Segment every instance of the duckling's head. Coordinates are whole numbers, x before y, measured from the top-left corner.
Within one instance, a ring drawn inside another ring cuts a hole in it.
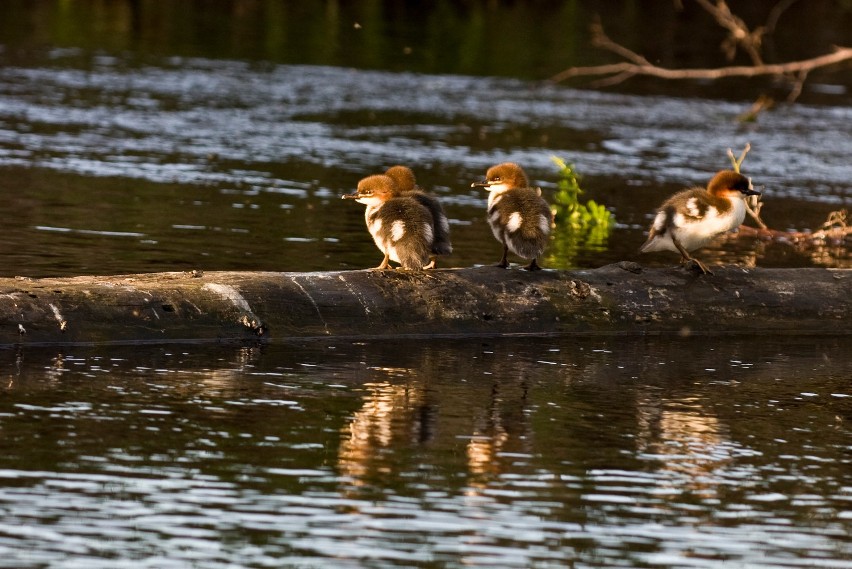
[[[386,170],[385,175],[392,178],[400,192],[408,192],[416,190],[416,179],[414,173],[409,167],[401,165],[395,165]]]
[[[398,193],[398,189],[392,178],[386,175],[372,175],[362,179],[358,183],[356,193],[341,196],[345,199],[353,199],[360,203],[367,205],[378,205],[392,198]]]
[[[493,166],[487,170],[485,181],[471,183],[471,187],[482,187],[492,192],[497,192],[517,188],[527,188],[529,184],[528,179],[524,171],[518,164],[510,162],[506,162]]]
[[[707,191],[711,194],[721,197],[743,197],[751,195],[760,195],[760,191],[755,190],[751,182],[751,179],[737,172],[729,170],[725,170],[717,173],[710,181],[707,187]]]

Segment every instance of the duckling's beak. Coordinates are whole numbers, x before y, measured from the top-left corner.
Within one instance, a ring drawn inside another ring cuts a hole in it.
[[[472,182],[471,187],[478,187],[487,188],[491,186],[491,182],[487,181],[488,180],[485,180],[481,181]]]
[[[750,176],[748,179],[749,185],[747,189],[740,189],[741,193],[746,196],[757,195],[761,195],[761,191],[755,189],[753,185]],[[762,190],[764,186],[760,186],[760,190]]]
[[[374,196],[374,191],[370,190],[364,190],[360,191],[356,190],[354,193],[350,194],[343,195],[341,199],[350,199],[357,200],[363,198],[369,198]]]

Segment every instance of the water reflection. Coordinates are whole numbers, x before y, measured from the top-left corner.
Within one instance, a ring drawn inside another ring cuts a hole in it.
[[[509,439],[509,434],[504,426],[499,413],[495,407],[494,390],[492,390],[492,397],[487,408],[478,412],[474,422],[474,428],[466,449],[468,469],[473,478],[471,485],[475,487],[484,487],[486,482],[501,473],[500,462],[500,455]]]
[[[338,466],[340,473],[356,486],[362,486],[379,476],[393,474],[387,465],[382,463],[382,456],[392,451],[395,446],[409,442],[410,438],[406,436],[409,430],[423,430],[424,425],[419,424],[419,418],[413,418],[424,390],[417,385],[395,385],[389,382],[365,383],[362,387],[366,392],[362,406],[343,430],[346,436],[341,445],[339,453]],[[394,372],[395,370],[380,370],[384,372]],[[405,373],[409,370],[397,370]]]
[[[410,342],[326,343],[208,348],[201,346],[139,348],[2,351],[4,373],[0,403],[3,461],[0,471],[0,547],[7,566],[34,567],[70,559],[87,567],[156,566],[164,560],[202,562],[205,566],[338,563],[347,566],[517,566],[581,564],[715,567],[722,562],[759,566],[840,566],[848,555],[848,423],[852,418],[846,339],[797,338],[784,341],[712,338],[619,340],[568,338]]]
[[[12,349],[0,350],[0,567],[333,566],[353,567],[472,566],[845,567],[852,556],[848,440],[852,409],[848,340],[811,338],[594,339],[567,338],[230,346]],[[582,91],[484,75],[546,75],[589,53],[581,49],[591,4],[462,4],[324,3],[313,6],[239,0],[211,5],[126,1],[66,2],[0,2],[0,189],[6,270],[33,276],[191,269],[320,270],[371,267],[375,252],[358,215],[337,200],[359,178],[405,159],[445,203],[458,247],[448,267],[490,262],[494,244],[484,220],[484,198],[467,187],[488,165],[509,159],[521,162],[547,194],[553,187],[552,153],[576,163],[589,197],[612,206],[621,222],[608,250],[585,248],[573,262],[586,268],[633,257],[661,197],[726,165],[725,149],[753,143],[747,170],[769,188],[764,216],[775,227],[813,228],[849,200],[848,91],[803,95],[835,105],[779,108],[749,126],[734,122],[742,104],[709,99],[707,86],[695,86],[696,99]],[[730,240],[701,254],[711,261],[787,266],[848,264],[848,247],[802,250],[749,240]],[[624,39],[639,51],[661,49],[660,61],[676,61],[673,6],[636,11],[631,3],[604,13],[612,36],[623,38],[640,29],[668,30]],[[790,32],[779,32],[781,55],[836,41],[848,14],[802,4]],[[528,36],[532,28],[542,42],[505,42],[506,33]],[[564,263],[554,246],[550,267]]]
[[[672,490],[679,488],[681,492],[685,490],[703,500],[716,498],[720,481],[713,474],[723,469],[732,461],[725,449],[731,444],[724,427],[716,416],[708,414],[708,409],[695,397],[662,401],[652,395],[638,401],[639,418],[638,451],[646,457],[659,461],[664,474],[661,478],[671,481],[663,486]]]

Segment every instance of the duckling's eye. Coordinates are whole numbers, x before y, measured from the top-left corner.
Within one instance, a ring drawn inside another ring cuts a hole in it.
[[[501,181],[501,177],[497,176],[491,179],[491,181],[495,182],[499,182]]]

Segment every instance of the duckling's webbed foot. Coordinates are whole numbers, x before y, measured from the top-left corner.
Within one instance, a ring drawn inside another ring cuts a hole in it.
[[[501,268],[508,269],[510,265],[508,261],[508,247],[504,245],[504,249],[503,254],[501,260],[496,266]]]
[[[714,273],[702,262],[697,259],[693,258],[683,259],[682,263],[686,268],[700,274],[705,274],[714,275]]]
[[[383,260],[374,270],[384,270],[389,268],[389,255],[385,253],[385,256]]]
[[[536,258],[533,258],[531,262],[526,266],[525,265],[524,269],[530,271],[542,270],[542,267],[539,266]]]
[[[681,263],[688,269],[693,270],[702,274],[708,274],[713,275],[712,271],[702,262],[692,257],[679,241],[679,240],[672,236],[672,242],[681,254]]]

